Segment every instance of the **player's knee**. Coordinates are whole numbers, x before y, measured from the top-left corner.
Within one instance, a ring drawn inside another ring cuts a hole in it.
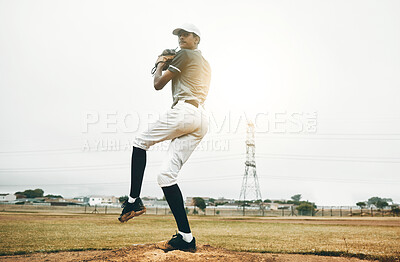
[[[160,187],[164,187],[174,185],[172,184],[176,184],[177,180],[175,175],[163,172],[158,175],[157,180]]]
[[[132,143],[134,147],[142,149],[147,151],[154,143],[153,141],[149,141],[144,139],[139,136],[137,136],[133,141],[133,143]]]

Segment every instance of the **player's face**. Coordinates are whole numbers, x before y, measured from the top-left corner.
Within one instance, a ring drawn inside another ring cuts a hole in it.
[[[181,30],[178,35],[179,45],[181,49],[192,49],[192,50],[197,48],[198,41],[198,37],[197,37],[192,33],[187,32],[183,30]]]

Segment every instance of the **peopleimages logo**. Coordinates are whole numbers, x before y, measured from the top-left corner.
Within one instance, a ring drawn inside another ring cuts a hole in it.
[[[246,130],[248,123],[253,123],[255,134],[313,134],[317,132],[317,112],[284,112],[262,112],[251,115],[242,112],[208,113],[203,119],[208,120],[199,124],[208,124],[208,134],[200,143],[195,150],[214,151],[222,151],[229,150],[229,139],[226,139],[227,136],[243,134]],[[158,113],[148,113],[140,114],[136,112],[102,111],[88,111],[83,113],[82,118],[82,133],[88,137],[83,143],[82,151],[120,151],[131,150],[135,136],[159,120],[162,115]],[[167,150],[169,143],[167,141],[153,145],[150,150]],[[182,122],[190,125],[190,115],[181,115]],[[131,137],[128,139],[120,139],[122,135]],[[193,145],[180,145],[183,147]]]
[[[247,125],[247,123],[252,122],[255,128],[255,133],[274,133],[278,134],[287,133],[293,134],[300,133],[317,133],[317,112],[290,112],[285,111],[281,112],[263,112],[257,113],[250,117],[247,113],[235,113],[227,112],[223,114],[210,113],[206,116],[208,120],[209,129],[209,133],[216,134],[226,133],[227,134],[234,134]],[[144,129],[153,123],[160,119],[161,114],[157,113],[152,113],[140,114],[136,112],[100,111],[89,111],[83,113],[82,122],[82,133],[87,134],[114,134],[119,133],[134,134]],[[186,119],[187,115],[181,115],[182,119]]]

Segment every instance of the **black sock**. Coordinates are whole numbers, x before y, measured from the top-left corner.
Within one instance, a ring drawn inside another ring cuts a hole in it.
[[[166,187],[162,187],[163,192],[176,221],[179,231],[183,232],[184,233],[191,233],[184,204],[182,194],[177,184],[174,185]]]
[[[146,163],[146,151],[140,148],[133,147],[132,157],[131,164],[131,186],[130,195],[133,199],[139,197],[141,189]]]

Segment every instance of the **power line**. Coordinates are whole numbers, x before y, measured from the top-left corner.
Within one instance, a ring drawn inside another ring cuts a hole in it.
[[[358,179],[346,178],[324,177],[295,176],[287,176],[275,175],[262,176],[262,175],[258,177],[263,180],[268,179],[288,181],[309,182],[311,181],[316,182],[326,182],[345,183],[368,184],[400,184],[400,180],[376,180]],[[65,183],[43,184],[28,184],[0,185],[0,187],[21,186],[25,187],[46,186],[79,186],[112,185],[125,185],[129,184],[129,181],[122,181],[118,182],[97,182],[75,183]],[[208,177],[187,179],[183,179],[179,180],[179,183],[200,182],[223,181],[241,180],[244,175],[239,175],[234,175],[215,177]],[[142,182],[145,184],[157,184],[157,180],[146,180]]]
[[[56,172],[79,171],[95,170],[116,169],[125,169],[130,167],[130,163],[123,163],[121,164],[95,165],[75,166],[50,167],[38,167],[16,168],[0,168],[0,172]],[[191,159],[188,163],[197,163],[218,161],[229,160],[233,160],[241,157],[245,154],[231,154],[229,155],[216,156],[208,157],[200,157]],[[164,161],[158,161],[156,162],[151,162],[146,165],[148,167],[152,167],[161,165]]]
[[[47,153],[84,153],[86,152],[82,151],[82,148],[66,148],[64,149],[51,149],[33,150],[25,150],[7,151],[0,151],[0,154],[28,154]]]
[[[276,134],[272,133],[256,132],[256,139],[293,139],[316,140],[332,140],[375,141],[400,141],[400,134],[395,133],[389,134],[342,134],[336,133],[314,134]],[[44,154],[53,153],[66,154],[89,153],[122,152],[127,150],[111,150],[116,148],[116,146],[110,146],[110,150],[84,150],[83,145],[82,147],[64,148],[49,149],[31,150],[20,150],[0,151],[0,155],[28,154]],[[242,133],[238,133],[236,134],[210,135],[208,138],[210,140],[220,137],[225,140],[245,140],[241,137],[235,137]],[[123,144],[118,146],[119,147],[125,148]]]
[[[400,158],[388,157],[373,157],[335,156],[311,155],[285,154],[273,154],[259,153],[256,158],[273,159],[302,160],[305,161],[324,161],[347,162],[393,163],[400,163]],[[126,163],[120,164],[96,165],[74,166],[48,167],[38,167],[16,168],[0,168],[0,172],[58,172],[81,171],[95,170],[118,169],[127,169],[130,165]],[[234,154],[206,157],[200,157],[189,160],[188,164],[192,164],[208,162],[240,159],[244,159],[244,153],[236,153],[238,154]],[[146,166],[153,167],[161,165],[163,161],[158,161],[156,162],[151,162]]]
[[[347,140],[356,141],[400,141],[400,137],[398,138],[368,138],[358,137],[360,138],[355,137],[351,138],[341,137],[318,137],[310,135],[310,136],[295,137],[295,136],[289,137],[291,136],[271,137],[257,137],[257,139],[295,139],[314,140],[344,140],[349,141]]]
[[[361,162],[382,163],[400,163],[400,158],[384,157],[368,157],[334,156],[312,155],[306,155],[284,154],[258,154],[258,156],[262,158],[283,159],[301,160],[318,161],[325,161],[348,162]]]

